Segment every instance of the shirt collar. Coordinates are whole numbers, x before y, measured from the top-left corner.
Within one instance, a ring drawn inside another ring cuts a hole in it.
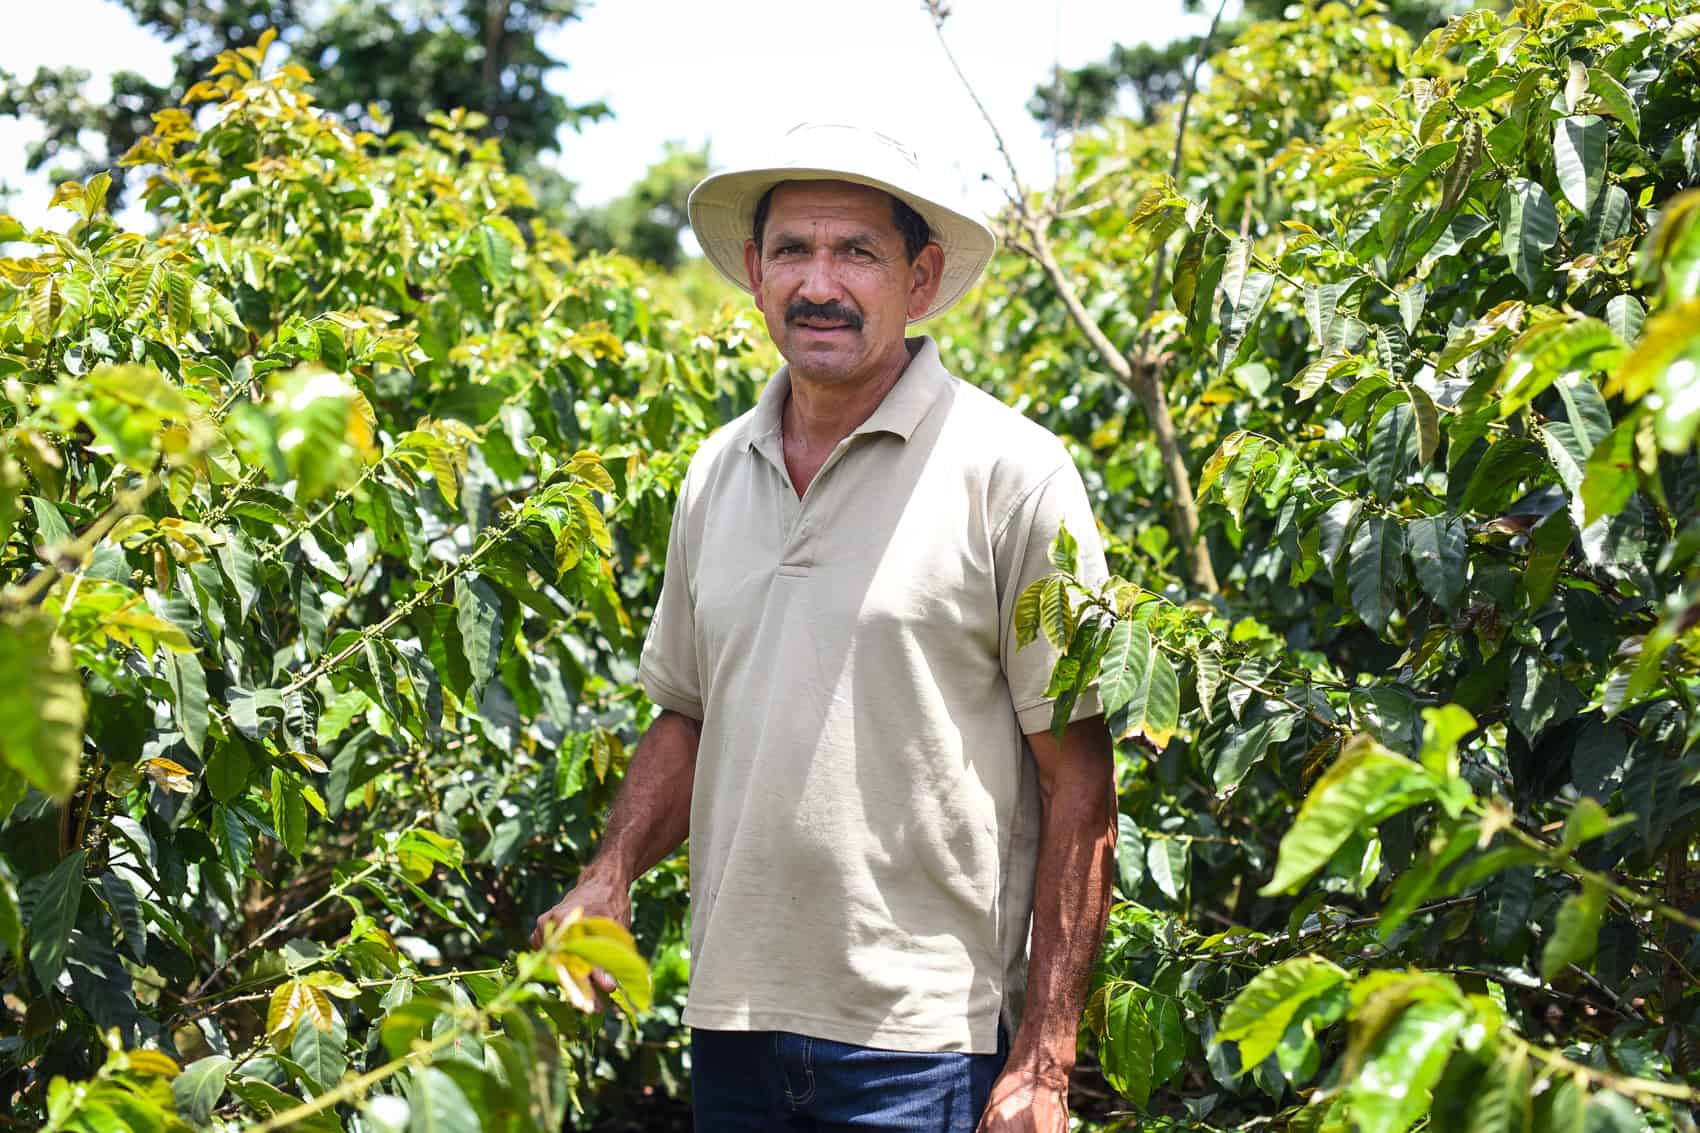
[[[852,436],[881,432],[892,433],[907,442],[938,398],[950,379],[950,374],[943,368],[937,345],[929,335],[906,340],[912,352],[909,364],[869,418],[851,432]],[[770,440],[776,444],[781,434],[783,409],[790,390],[789,365],[781,368],[768,383],[758,401],[743,441],[746,451]]]

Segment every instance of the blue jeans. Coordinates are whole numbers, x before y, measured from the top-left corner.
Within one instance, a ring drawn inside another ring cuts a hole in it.
[[[692,1095],[696,1133],[881,1131],[885,1133],[972,1133],[1008,1054],[1001,1027],[997,1054],[938,1053],[886,1051],[785,1032],[692,1030]]]

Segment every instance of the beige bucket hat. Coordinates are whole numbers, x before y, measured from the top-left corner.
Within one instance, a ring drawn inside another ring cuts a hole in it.
[[[687,205],[691,227],[706,257],[726,280],[749,292],[744,263],[743,246],[753,233],[755,207],[762,196],[780,181],[837,180],[877,187],[903,200],[926,220],[943,253],[943,273],[935,301],[916,322],[933,317],[958,301],[977,279],[996,250],[994,231],[967,205],[926,174],[912,149],[884,134],[860,126],[804,122],[782,136],[771,163],[709,175],[693,189]]]

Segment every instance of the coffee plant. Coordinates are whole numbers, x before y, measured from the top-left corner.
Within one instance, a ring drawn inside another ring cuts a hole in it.
[[[1197,96],[1155,125],[1115,123],[1077,140],[1073,177],[1019,215],[1044,217],[1046,245],[1130,368],[1108,365],[1037,258],[1003,260],[977,305],[950,325],[954,363],[1071,438],[1111,536],[1116,578],[1096,589],[1074,579],[1071,540],[1058,538],[1055,574],[1021,596],[1016,632],[1067,646],[1052,682],[1064,705],[1095,678],[1120,745],[1119,895],[1085,1032],[1110,1087],[1113,1128],[1353,1130],[1691,1130],[1700,1093],[1700,747],[1700,558],[1700,15],[1689,4],[1528,0],[1464,13],[1415,44],[1374,5],[1297,6],[1215,54]],[[1174,417],[1219,593],[1199,587],[1171,530],[1176,498],[1125,369],[1160,386]]]
[[[355,132],[314,107],[305,70],[273,56],[271,36],[229,53],[124,157],[158,231],[144,236],[114,222],[105,174],[53,195],[69,225],[30,231],[0,216],[0,578],[0,1088],[15,1122],[84,1131],[201,1127],[555,1130],[639,1105],[645,1085],[677,1090],[684,962],[680,868],[659,870],[639,896],[636,934],[587,918],[529,952],[532,919],[568,886],[596,831],[633,739],[651,710],[634,684],[634,655],[659,579],[674,489],[699,438],[752,401],[758,371],[748,322],[735,315],[687,326],[657,304],[633,262],[581,255],[543,225],[517,223],[533,202],[472,113],[438,113],[426,134]],[[590,968],[617,975],[616,1006],[598,1014]]]

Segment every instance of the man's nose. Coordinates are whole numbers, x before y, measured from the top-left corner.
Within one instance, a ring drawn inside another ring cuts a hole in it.
[[[799,288],[800,297],[812,302],[823,303],[839,297],[839,290],[830,249],[822,249],[814,254],[809,261]]]

